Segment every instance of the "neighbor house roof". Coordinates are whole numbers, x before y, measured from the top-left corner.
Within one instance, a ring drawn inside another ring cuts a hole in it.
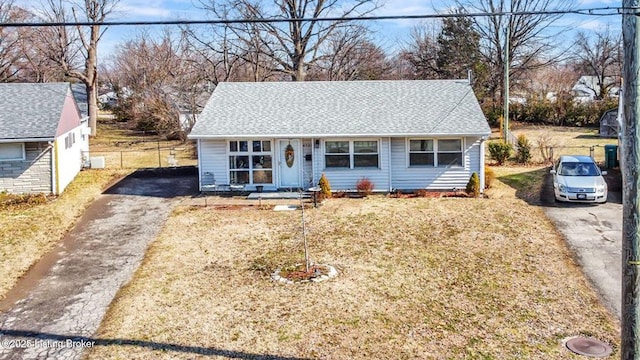
[[[421,81],[377,81],[222,83],[217,86],[190,134],[190,138],[269,137],[395,136],[454,135],[490,135],[490,129],[471,87],[466,80],[425,80]]]
[[[599,95],[600,89],[599,82],[599,78],[596,76],[581,76],[573,87],[572,90],[577,96],[593,98],[594,96]],[[615,84],[616,82],[615,78],[611,77],[605,77],[604,79],[605,85],[609,86]],[[619,90],[619,86],[613,85],[608,91],[608,95],[614,95],[618,94]]]
[[[81,116],[81,118],[86,118],[89,116],[88,111],[88,97],[86,89],[86,85],[81,83],[75,83],[71,85],[71,89],[77,105]]]
[[[69,83],[2,83],[0,87],[0,139],[6,140],[11,139],[37,139],[50,140],[55,138],[65,101],[70,89]]]

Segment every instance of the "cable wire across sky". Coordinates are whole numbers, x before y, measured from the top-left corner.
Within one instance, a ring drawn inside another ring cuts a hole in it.
[[[71,26],[91,26],[95,25],[106,26],[136,26],[167,25],[225,25],[247,23],[280,23],[301,22],[370,21],[403,20],[438,19],[447,18],[478,17],[507,16],[550,15],[566,15],[570,14],[588,16],[613,16],[629,14],[640,15],[640,7],[601,7],[570,10],[521,11],[461,13],[444,13],[412,15],[361,16],[309,18],[255,18],[233,19],[178,20],[150,21],[107,21],[101,22],[81,21],[59,22],[0,22],[0,27],[48,27]]]

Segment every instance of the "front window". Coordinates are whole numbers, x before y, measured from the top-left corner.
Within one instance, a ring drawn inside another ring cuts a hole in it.
[[[231,184],[269,184],[273,183],[273,167],[271,147],[271,141],[267,140],[256,140],[252,141],[229,141],[229,178]]]
[[[0,143],[0,161],[19,161],[25,159],[25,152],[23,143]]]
[[[325,166],[328,168],[350,168],[350,160],[349,141],[325,141]]]
[[[325,166],[328,168],[354,168],[379,167],[379,146],[377,140],[357,140],[349,141],[345,140],[333,141],[325,141]]]
[[[417,140],[409,140],[409,156],[410,166],[434,166],[434,147],[433,140],[427,139],[421,139]]]
[[[462,166],[463,162],[462,139],[409,139],[409,167],[432,166]]]
[[[438,147],[438,166],[462,166],[462,160],[463,156],[462,151],[462,141],[459,139],[441,139],[437,141]]]

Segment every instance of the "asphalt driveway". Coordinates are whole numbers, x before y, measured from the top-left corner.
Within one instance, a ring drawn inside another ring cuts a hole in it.
[[[4,311],[0,314],[0,359],[79,359],[86,348],[99,345],[104,341],[92,338],[117,291],[130,280],[141,261],[148,245],[156,236],[174,207],[180,200],[197,193],[197,177],[193,170],[175,170],[139,171],[117,183],[97,199],[85,212],[74,229],[69,232],[58,249],[41,261],[48,269],[40,270],[43,275],[36,279],[31,279],[28,273],[21,281],[32,282],[25,284],[19,283],[15,288],[18,294],[8,295],[11,304],[3,304]]]
[[[606,306],[620,319],[621,313],[621,257],[622,223],[621,184],[619,171],[613,170],[605,177],[609,188],[607,203],[598,205],[592,205],[553,203],[553,188],[551,175],[547,175],[541,197],[547,216],[555,223],[557,228],[564,236],[577,261],[598,292]]]

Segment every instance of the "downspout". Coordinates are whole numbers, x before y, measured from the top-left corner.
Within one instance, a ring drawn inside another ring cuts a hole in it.
[[[387,170],[388,174],[389,192],[391,193],[393,192],[393,188],[392,184],[393,184],[391,160],[391,145],[392,147],[391,141],[392,141],[390,136],[388,139],[388,161],[387,159],[388,168]]]
[[[197,139],[197,150],[198,158],[197,162],[198,170],[198,182],[199,180],[198,187],[199,191],[202,191],[202,165],[201,160],[203,153],[202,155],[201,146],[201,139]]]
[[[54,173],[52,177],[53,181],[52,190],[55,196],[60,194],[59,183],[59,159],[58,144],[58,140],[56,139],[53,144],[53,151],[52,158],[54,163],[52,167]]]
[[[316,178],[317,174],[316,173],[316,168],[315,164],[316,160],[316,145],[315,147],[316,142],[316,138],[311,138],[311,164],[312,170],[311,183],[311,187],[316,187],[317,183]]]
[[[480,193],[484,194],[485,184],[485,168],[484,164],[485,160],[485,143],[486,139],[483,135],[480,140],[480,159],[479,163],[480,167],[479,171],[480,179]]]

